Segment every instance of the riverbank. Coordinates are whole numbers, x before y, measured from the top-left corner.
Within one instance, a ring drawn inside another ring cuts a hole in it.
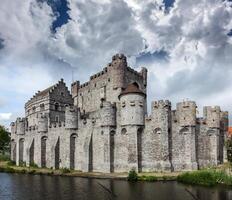
[[[67,168],[57,170],[46,168],[31,167],[17,166],[10,164],[10,162],[4,161],[0,161],[0,172],[11,173],[35,174],[40,175],[61,176],[65,176],[82,177],[87,178],[108,179],[114,179],[127,180],[128,174],[128,172],[120,173],[110,173],[90,172],[84,172],[73,170],[65,169]],[[139,173],[138,176],[138,180],[141,181],[151,181],[149,182],[156,181],[172,181],[177,180],[178,175],[182,173],[174,172],[175,173],[167,172],[158,172],[156,173]]]
[[[231,165],[225,164],[215,168],[205,169],[196,171],[186,172],[158,172],[144,173],[146,172],[136,174],[135,181],[145,181],[149,182],[162,181],[177,181],[186,184],[194,185],[213,186],[218,184],[222,184],[232,186],[232,176]],[[88,178],[105,179],[109,179],[128,180],[128,172],[120,173],[111,173],[89,172],[83,172],[74,170],[70,170],[65,168],[56,170],[47,168],[39,168],[35,166],[34,167],[16,166],[10,162],[4,161],[0,161],[0,172],[10,173],[33,174],[37,175],[60,176],[79,177]]]

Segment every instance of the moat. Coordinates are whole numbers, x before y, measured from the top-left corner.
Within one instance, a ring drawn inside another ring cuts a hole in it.
[[[68,177],[37,175],[9,174],[0,173],[0,199],[3,200],[73,200],[77,199],[80,200],[84,199],[87,200],[121,199],[132,200],[148,200],[152,199],[163,200],[191,200],[195,199],[204,200],[227,200],[232,199],[232,188],[224,186],[211,187],[187,186],[174,181],[166,182],[155,182],[151,183],[147,182],[143,182],[131,183],[123,180],[101,179],[92,179],[86,178]]]

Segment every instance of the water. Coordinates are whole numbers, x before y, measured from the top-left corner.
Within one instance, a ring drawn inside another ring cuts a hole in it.
[[[232,188],[223,186],[211,188],[204,187],[188,186],[174,182],[156,182],[152,183],[144,182],[130,183],[126,181],[118,180],[110,180],[94,179],[71,177],[64,177],[46,176],[34,175],[10,174],[0,173],[0,200],[83,200],[107,200],[111,199],[128,200],[190,200],[198,199],[203,200],[232,200]]]

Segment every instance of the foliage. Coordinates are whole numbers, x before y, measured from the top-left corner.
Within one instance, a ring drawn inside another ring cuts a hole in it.
[[[62,175],[63,174],[70,173],[72,171],[70,169],[66,168],[61,168]]]
[[[35,168],[39,168],[37,164],[33,162],[31,164],[30,162],[30,167]]]
[[[26,162],[22,161],[20,161],[19,164],[20,167],[26,167]]]
[[[9,161],[10,159],[9,155],[1,155],[0,153],[0,161]]]
[[[9,151],[10,135],[10,134],[4,127],[0,125],[0,153],[5,154],[5,152]]]
[[[11,161],[11,160],[7,162],[7,165],[10,166],[15,166],[16,164],[16,162],[15,161]]]
[[[138,175],[136,171],[134,170],[136,169],[133,169],[129,171],[128,175],[127,180],[131,182],[135,182],[138,181]]]
[[[232,176],[227,175],[224,171],[208,170],[199,170],[199,171],[183,173],[177,177],[177,181],[188,184],[192,184],[209,186],[213,186],[219,184],[221,184],[232,185]]]
[[[229,138],[226,143],[227,153],[227,158],[230,163],[232,163],[232,138]]]

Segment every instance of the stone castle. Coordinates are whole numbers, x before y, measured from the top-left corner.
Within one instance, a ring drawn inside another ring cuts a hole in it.
[[[176,104],[176,110],[172,110],[170,100],[161,100],[152,102],[151,115],[147,115],[147,69],[143,68],[138,72],[129,67],[125,55],[118,54],[113,57],[111,62],[100,72],[91,76],[89,81],[83,84],[78,81],[71,83],[71,95],[62,78],[57,84],[38,92],[25,104],[25,118],[19,118],[11,124],[11,159],[15,161],[17,165],[23,163],[28,166],[34,163],[41,167],[56,168],[68,168],[88,172],[126,172],[133,168],[140,172],[159,171],[174,171],[193,170],[210,166],[216,166],[225,160],[224,140],[226,136],[228,124],[228,112],[221,111],[219,106],[212,107],[208,106],[203,108],[203,118],[196,118],[197,107],[195,101],[184,101]]]

